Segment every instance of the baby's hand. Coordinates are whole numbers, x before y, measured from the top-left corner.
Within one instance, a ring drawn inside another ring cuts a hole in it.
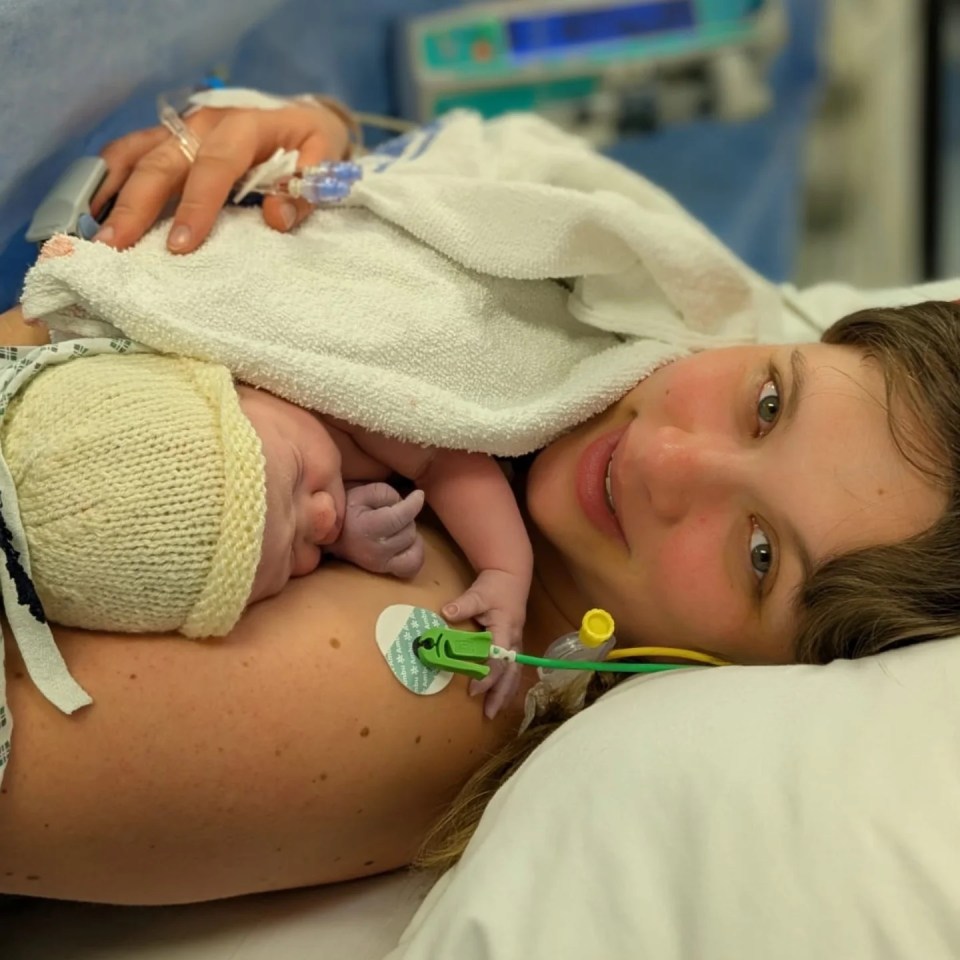
[[[444,617],[452,621],[474,619],[491,632],[494,644],[504,648],[522,650],[522,636],[530,580],[502,570],[488,569],[482,571],[468,590],[454,601],[445,605],[442,610]],[[469,691],[472,696],[487,693],[483,712],[491,720],[513,694],[518,684],[521,669],[519,664],[495,660],[490,662],[491,672],[484,680],[471,682]]]
[[[345,517],[340,537],[328,549],[331,553],[372,572],[391,574],[399,578],[411,578],[419,572],[423,562],[423,543],[414,522],[424,503],[424,492],[416,489],[404,499],[389,483],[376,482],[352,487],[347,492]]]

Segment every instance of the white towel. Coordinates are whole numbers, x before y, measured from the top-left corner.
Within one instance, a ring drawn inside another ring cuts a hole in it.
[[[758,326],[782,310],[777,290],[744,265],[667,195],[640,176],[593,152],[585,143],[533,115],[512,115],[489,122],[461,110],[389,144],[363,160],[364,175],[343,207],[320,210],[288,236],[264,227],[258,210],[225,209],[210,239],[196,253],[182,257],[166,253],[164,224],[126,253],[79,240],[72,255],[41,260],[26,277],[24,314],[78,335],[123,334],[156,349],[225,363],[242,380],[372,430],[422,443],[514,456],[537,448],[607,406],[655,367],[692,349],[756,340]]]

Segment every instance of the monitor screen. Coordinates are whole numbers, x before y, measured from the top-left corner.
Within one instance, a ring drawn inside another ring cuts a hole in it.
[[[605,9],[595,9],[570,13],[557,13],[513,18],[507,23],[511,49],[517,54],[529,54],[558,50],[572,46],[584,46],[681,29],[691,28],[696,24],[692,0],[663,0],[659,2],[639,3]]]

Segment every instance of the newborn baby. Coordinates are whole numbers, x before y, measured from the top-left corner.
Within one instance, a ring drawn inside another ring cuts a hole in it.
[[[519,647],[532,569],[531,549],[514,497],[496,462],[485,455],[429,448],[381,436],[307,411],[267,392],[234,383],[228,369],[219,365],[157,354],[108,352],[37,368],[13,397],[0,422],[0,448],[15,487],[36,590],[49,619],[69,626],[130,632],[178,631],[192,637],[228,634],[247,605],[278,593],[291,578],[312,572],[327,552],[375,572],[414,577],[422,562],[422,545],[413,522],[426,499],[478,572],[471,589],[442,608],[448,620],[478,618],[503,646]],[[405,498],[386,482],[397,473],[418,487]]]

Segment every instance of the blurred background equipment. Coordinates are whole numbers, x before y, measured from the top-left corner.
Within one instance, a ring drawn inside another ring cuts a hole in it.
[[[924,73],[923,103],[924,163],[922,178],[925,217],[922,246],[925,272],[935,276],[960,275],[960,0],[927,0],[923,25]]]
[[[804,211],[794,275],[799,284],[834,278],[865,286],[897,286],[937,275],[932,251],[922,248],[925,225],[937,211],[924,208],[925,125],[934,123],[938,110],[925,94],[925,75],[934,76],[938,65],[925,62],[923,41],[928,25],[941,30],[940,0],[832,0],[826,7],[820,50],[822,95],[805,144]]]
[[[769,278],[807,283],[836,277],[867,285],[893,285],[960,271],[960,21],[958,0],[522,0],[481,4],[442,0],[166,0],[19,0],[0,4],[0,102],[0,308],[17,300],[23,273],[37,251],[22,236],[36,205],[75,157],[98,152],[109,139],[154,121],[155,93],[191,82],[219,67],[231,82],[281,93],[324,91],[369,112],[423,116],[464,101],[486,112],[529,105],[590,138],[607,153],[642,173],[674,195],[749,264]]]
[[[772,100],[766,72],[786,33],[782,0],[626,0],[515,0],[508,2],[475,4],[407,19],[398,32],[398,75],[401,113],[423,122],[458,106],[473,109],[488,117],[514,110],[532,110],[604,147],[621,133],[710,116],[730,120],[750,119],[769,107]]]
[[[24,92],[0,101],[0,123],[13,133],[0,148],[0,307],[16,301],[24,272],[36,253],[22,236],[35,207],[72,160],[128,130],[154,123],[154,95],[221,68],[230,83],[284,93],[322,90],[368,112],[401,115],[407,107],[400,90],[425,91],[438,77],[424,72],[430,56],[397,56],[411,36],[451,17],[468,32],[479,23],[513,25],[517,45],[524,46],[525,67],[512,63],[513,88],[603,145],[604,150],[671,192],[738,254],[766,276],[780,280],[792,276],[798,235],[803,145],[816,100],[818,77],[817,46],[824,0],[605,0],[520,0],[484,5],[442,0],[248,0],[228,5],[219,0],[127,0],[118,16],[117,0],[22,0],[13,6],[0,4],[0,80],[5,90]],[[544,88],[569,89],[576,73],[587,97],[544,99]],[[551,70],[567,79],[544,80]],[[460,92],[469,90],[460,69]],[[149,25],[162,19],[160,34]]]

